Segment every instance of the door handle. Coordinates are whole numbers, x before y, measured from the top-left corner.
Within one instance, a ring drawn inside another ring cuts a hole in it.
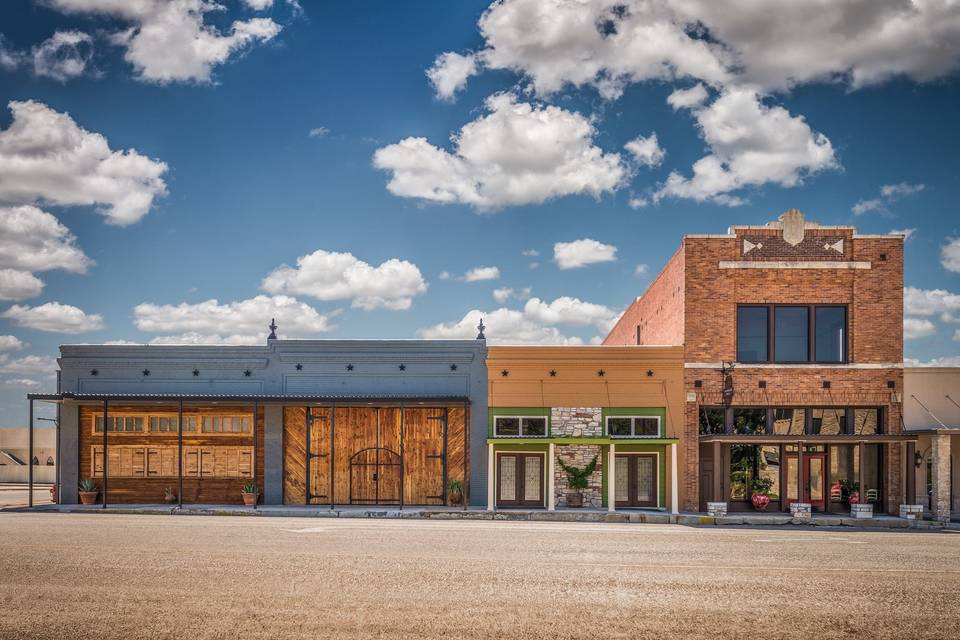
[[[378,473],[374,473],[373,476],[373,481],[378,481]]]

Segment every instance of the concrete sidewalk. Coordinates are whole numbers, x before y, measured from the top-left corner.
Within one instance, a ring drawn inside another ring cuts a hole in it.
[[[110,505],[105,509],[100,505],[48,505],[35,506],[32,510],[22,507],[10,507],[0,511],[22,511],[96,514],[205,515],[265,517],[412,519],[437,520],[486,520],[515,521],[671,524],[690,526],[788,526],[843,527],[879,529],[951,530],[960,531],[960,523],[943,523],[927,520],[910,520],[884,515],[866,519],[858,519],[833,515],[814,515],[809,521],[795,520],[788,514],[736,514],[718,517],[697,513],[672,514],[653,510],[624,510],[613,512],[599,509],[517,510],[496,510],[431,507],[344,507],[284,505],[260,505],[255,508],[237,505],[190,504],[180,508],[175,505],[149,504]]]

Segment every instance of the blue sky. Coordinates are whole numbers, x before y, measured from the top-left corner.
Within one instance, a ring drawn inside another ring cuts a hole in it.
[[[761,224],[794,207],[823,224],[855,224],[863,234],[912,229],[906,244],[907,359],[960,363],[960,257],[958,195],[960,16],[955,6],[903,8],[903,3],[868,2],[842,16],[786,2],[777,24],[736,2],[696,5],[586,3],[573,12],[546,2],[387,2],[371,4],[224,0],[219,9],[200,1],[7,0],[0,7],[0,219],[0,407],[4,424],[25,419],[25,391],[51,388],[52,359],[63,342],[261,342],[271,315],[277,314],[281,336],[359,338],[470,337],[481,313],[493,339],[510,342],[587,343],[599,337],[675,251],[683,233],[723,232],[730,224]]]

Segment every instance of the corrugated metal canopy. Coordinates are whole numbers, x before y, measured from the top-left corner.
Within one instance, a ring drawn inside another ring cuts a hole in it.
[[[238,402],[332,402],[337,401],[350,402],[405,401],[470,403],[468,396],[446,395],[402,394],[189,394],[163,393],[76,393],[65,392],[56,394],[31,393],[26,396],[30,400],[59,402],[65,400],[90,401],[118,400],[139,401],[181,401]]]

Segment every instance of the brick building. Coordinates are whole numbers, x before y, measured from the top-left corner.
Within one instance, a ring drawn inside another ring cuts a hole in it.
[[[914,488],[901,486],[914,477],[903,470],[906,458],[914,455],[912,441],[902,433],[903,349],[903,235],[861,235],[851,226],[822,226],[805,220],[802,213],[792,209],[765,226],[734,226],[724,235],[685,235],[680,247],[644,294],[633,303],[603,342],[609,345],[683,345],[686,408],[682,444],[686,469],[681,473],[683,509],[704,511],[708,502],[728,502],[730,510],[752,510],[751,496],[764,493],[771,498],[770,510],[788,510],[792,502],[811,503],[813,510],[844,512],[855,501],[873,504],[876,512],[894,513]]]

